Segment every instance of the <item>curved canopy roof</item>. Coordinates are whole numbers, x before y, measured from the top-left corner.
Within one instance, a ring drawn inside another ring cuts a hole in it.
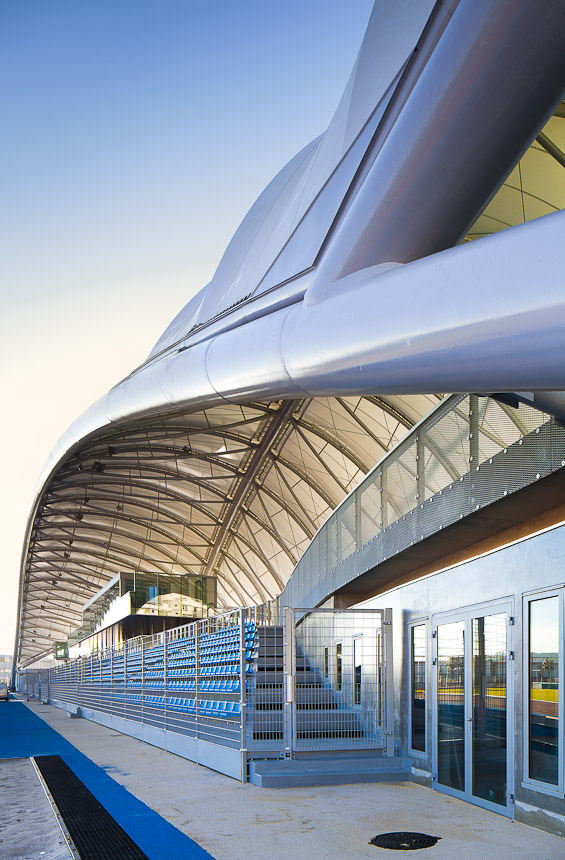
[[[219,607],[263,602],[279,594],[315,532],[343,498],[390,448],[438,402],[438,395],[309,397],[275,382],[277,400],[238,395],[209,377],[207,343],[180,346],[170,364],[156,356],[241,301],[268,291],[312,265],[355,174],[429,14],[433,2],[377,3],[354,72],[328,132],[300,153],[259,198],[229,246],[212,283],[195,297],[170,325],[151,354],[154,360],[120,384],[68,429],[44,469],[30,519],[22,563],[17,659],[20,666],[35,659],[80,623],[80,608],[120,570],[217,576]],[[473,225],[466,238],[474,239],[565,206],[565,119],[559,110]],[[253,344],[249,360],[260,364],[267,350]],[[389,51],[391,27],[400,39]],[[402,30],[395,22],[399,14],[407,16]]]
[[[392,89],[413,52],[436,0],[398,0],[394,3],[383,3],[376,0],[361,47],[345,90],[327,130],[303,149],[273,178],[246,215],[227,248],[210,284],[187,304],[164,332],[152,352],[157,353],[169,346],[196,326],[204,324],[226,309],[241,301],[259,296],[278,284],[313,266],[319,251],[389,102]]]

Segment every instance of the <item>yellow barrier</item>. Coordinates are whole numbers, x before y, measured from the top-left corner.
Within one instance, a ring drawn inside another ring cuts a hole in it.
[[[558,702],[558,689],[546,689],[532,688],[530,691],[530,696],[531,700],[554,702]]]

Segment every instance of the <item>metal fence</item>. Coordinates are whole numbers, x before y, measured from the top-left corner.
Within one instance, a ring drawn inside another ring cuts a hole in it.
[[[285,689],[286,755],[293,755],[300,752],[345,749],[386,749],[388,756],[394,753],[392,726],[393,714],[391,640],[391,612],[378,610],[299,610],[286,607],[284,621],[285,639],[289,646],[285,649]]]
[[[514,407],[485,396],[471,395],[452,395],[420,422],[401,443],[388,453],[324,523],[301,558],[280,598],[280,605],[318,605],[347,582],[460,519],[562,468],[565,464],[565,428],[538,410],[523,404]]]
[[[120,648],[112,648],[67,662],[53,669],[22,673],[17,681],[19,690],[205,765],[239,779],[246,780],[248,758],[286,757],[308,751],[374,749],[393,755],[390,621],[382,610],[285,610],[281,618],[272,604],[235,610],[155,635],[133,639]]]

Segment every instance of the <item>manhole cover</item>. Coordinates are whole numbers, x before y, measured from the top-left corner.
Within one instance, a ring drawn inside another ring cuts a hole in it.
[[[414,850],[428,848],[436,844],[441,837],[431,836],[423,833],[413,832],[392,832],[377,835],[370,840],[369,844],[386,849],[397,850]]]

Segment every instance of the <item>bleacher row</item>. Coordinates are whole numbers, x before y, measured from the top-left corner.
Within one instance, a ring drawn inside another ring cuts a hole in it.
[[[239,718],[240,714],[241,631],[238,625],[231,625],[197,637],[187,636],[166,642],[167,664],[165,668],[163,644],[126,652],[115,652],[90,665],[90,679],[86,673],[84,683],[105,688],[101,701],[105,699],[109,686],[113,703],[122,702],[127,706],[140,706],[196,714],[219,718]],[[244,673],[249,676],[255,670],[256,644],[256,626],[251,622],[246,622],[244,638]],[[213,699],[191,698],[169,695],[174,692],[197,692],[203,692],[217,696]],[[128,688],[144,690],[137,694],[127,692]],[[163,695],[147,694],[149,690],[162,691]]]
[[[168,709],[194,714],[197,712],[197,703],[199,713],[211,716],[238,716],[241,712],[241,706],[240,702],[217,700],[193,699],[168,697],[167,704]],[[128,699],[149,707],[164,708],[164,696],[129,696]]]
[[[224,678],[226,679],[200,680],[198,685],[198,689],[202,691],[218,693],[231,693],[240,691],[240,684],[239,679]],[[178,680],[167,681],[167,690],[173,690],[196,691],[197,687],[197,683],[195,678],[182,678]],[[164,679],[152,681],[145,681],[142,686],[142,681],[127,682],[129,688],[143,687],[146,689],[165,689]],[[251,662],[245,666],[248,675],[252,670],[252,665]]]
[[[241,712],[241,705],[240,701],[212,700],[174,697],[168,696],[166,704],[167,709],[193,714],[199,713],[214,716],[238,716]],[[165,708],[165,696],[133,694],[114,693],[112,699],[114,703],[120,702],[128,706],[150,707],[161,709]]]

